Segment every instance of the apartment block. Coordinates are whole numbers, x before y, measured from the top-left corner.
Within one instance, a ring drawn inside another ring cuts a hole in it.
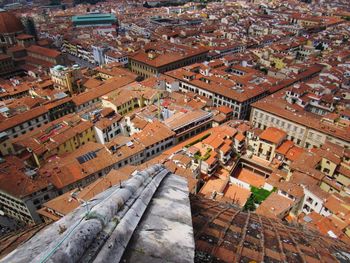
[[[97,142],[104,144],[108,142],[115,137],[121,134],[122,132],[122,128],[120,124],[122,117],[113,110],[114,109],[109,108],[105,108],[103,109],[98,111],[97,115],[99,115],[91,121],[95,122],[94,123],[94,126]]]
[[[178,112],[172,116],[168,118],[163,123],[168,127],[174,132],[176,133],[176,142],[181,142],[194,136],[212,127],[212,123],[213,115],[212,113],[201,110],[192,110],[194,111]]]
[[[41,166],[45,160],[53,156],[72,152],[88,142],[95,142],[96,140],[92,122],[83,120],[78,115],[68,115],[47,124],[15,139],[12,142],[16,155],[27,155],[26,159],[36,166]]]
[[[30,65],[37,66],[41,66],[48,69],[55,65],[60,65],[65,64],[65,59],[64,55],[60,52],[55,50],[43,47],[36,45],[32,45],[26,49],[27,51],[28,56],[26,58],[26,63]]]
[[[315,114],[300,108],[294,106],[288,103],[285,99],[285,92],[283,90],[257,102],[252,105],[252,111],[250,115],[250,120],[254,126],[263,129],[270,127],[275,127],[283,130],[288,134],[287,138],[298,145],[306,148],[310,148],[314,146],[319,147],[327,141],[331,142],[344,147],[350,147],[350,138],[348,135],[348,127],[340,122],[337,117],[332,117],[328,115],[323,116]]]
[[[201,62],[207,59],[208,49],[199,47],[194,48],[182,45],[168,43],[166,42],[157,42],[155,43],[151,43],[147,45],[141,50],[130,56],[129,57],[129,63],[131,70],[141,76],[146,78],[157,75],[164,72],[172,70],[198,62]]]
[[[1,159],[0,166],[1,171],[0,176],[0,203],[1,209],[7,216],[15,218],[20,221],[31,224],[41,221],[36,211],[41,202],[47,201],[57,196],[57,194],[54,189],[54,186],[49,184],[46,179],[37,177],[38,170],[25,165],[19,157],[11,156],[7,156]]]
[[[265,130],[254,140],[249,140],[248,148],[252,151],[252,154],[269,162],[271,162],[275,156],[276,154],[276,149],[280,147],[285,140],[287,136],[287,135],[284,131],[277,129],[273,127],[270,127]]]
[[[75,65],[70,68],[59,65],[54,66],[56,67],[50,68],[50,75],[55,87],[64,91],[66,91],[70,93],[71,94],[80,93],[83,91],[81,85],[82,75],[80,67],[77,65]]]
[[[40,106],[21,113],[5,119],[5,120],[1,121],[0,126],[0,132],[5,132],[9,138],[16,138],[21,135],[25,134],[33,129],[38,128],[45,124],[49,123],[49,116],[48,111],[44,106]]]
[[[230,73],[225,71],[212,71],[204,64],[196,64],[165,73],[166,74],[179,81],[179,87],[181,92],[192,92],[208,98],[212,100],[214,107],[227,106],[233,109],[233,117],[240,119],[244,119],[249,117],[250,109],[250,105],[268,95],[274,79],[269,79],[269,80],[262,76],[256,74],[256,72],[246,73],[252,70],[246,68],[244,70],[236,66],[236,70],[231,68]]]

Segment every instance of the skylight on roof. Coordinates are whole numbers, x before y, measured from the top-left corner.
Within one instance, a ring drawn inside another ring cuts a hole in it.
[[[96,152],[98,151],[92,151],[90,152],[89,152],[83,155],[76,158],[80,164],[82,164],[93,159],[97,157],[97,156]]]

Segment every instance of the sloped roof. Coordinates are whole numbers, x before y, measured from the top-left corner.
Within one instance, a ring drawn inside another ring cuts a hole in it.
[[[218,202],[197,196],[188,196],[187,184],[183,178],[173,174],[160,165],[155,165],[145,170],[134,172],[129,179],[120,186],[113,186],[89,201],[90,212],[86,216],[86,207],[80,207],[65,217],[42,230],[28,241],[4,258],[0,262],[27,262],[29,258],[35,261],[65,262],[69,258],[69,262],[232,262],[349,262],[350,246],[338,239],[334,239],[309,229],[284,224],[279,220],[252,213],[242,212],[235,204]]]
[[[13,14],[9,12],[0,10],[0,34],[13,33],[24,31],[24,27],[19,19]]]
[[[349,256],[350,246],[339,240],[325,236],[317,232],[283,224],[281,221],[269,218],[252,213],[243,212],[231,204],[227,203],[221,203],[191,195],[191,206],[195,241],[196,247],[195,258],[195,262],[324,262],[349,262]]]
[[[279,144],[287,135],[284,131],[274,127],[269,127],[263,131],[260,135],[260,139],[262,139],[271,142],[275,144]]]
[[[28,258],[34,261],[67,262],[125,262],[165,262],[193,262],[194,256],[194,247],[189,196],[186,180],[170,172],[161,165],[155,165],[141,171],[135,171],[128,180],[122,183],[122,187],[118,184],[106,190],[89,201],[88,205],[83,205],[61,219],[41,231],[0,261],[1,262],[28,262]]]

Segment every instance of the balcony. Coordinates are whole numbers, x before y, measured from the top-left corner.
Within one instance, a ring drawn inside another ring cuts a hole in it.
[[[212,174],[216,169],[218,165],[219,164],[217,160],[216,159],[215,163],[214,163],[208,167],[208,174]]]
[[[230,152],[227,154],[222,156],[221,158],[221,162],[224,164],[226,164],[232,157],[231,156],[232,152]]]

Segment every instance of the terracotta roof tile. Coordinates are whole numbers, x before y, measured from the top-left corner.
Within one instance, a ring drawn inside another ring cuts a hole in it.
[[[45,56],[55,58],[61,55],[61,52],[51,49],[43,47],[37,46],[38,45],[33,45],[27,48],[28,53],[29,52],[42,55]]]
[[[287,225],[276,219],[270,218],[254,213],[247,213],[243,212],[230,203],[219,202],[207,199],[197,196],[191,196],[191,205],[195,244],[195,262],[206,262],[215,258],[216,261],[221,262],[300,262],[304,260],[307,262],[319,262],[323,260],[331,262],[342,262],[343,258],[350,249],[350,246],[339,240],[333,239],[307,228],[303,229],[293,226]]]
[[[259,138],[271,142],[275,144],[279,144],[282,140],[286,138],[287,134],[284,131],[274,127],[269,127],[263,131],[260,135]]]
[[[15,33],[19,32],[24,31],[24,28],[21,22],[15,15],[16,14],[6,11],[1,11],[0,14],[0,33],[2,34],[11,33]]]

